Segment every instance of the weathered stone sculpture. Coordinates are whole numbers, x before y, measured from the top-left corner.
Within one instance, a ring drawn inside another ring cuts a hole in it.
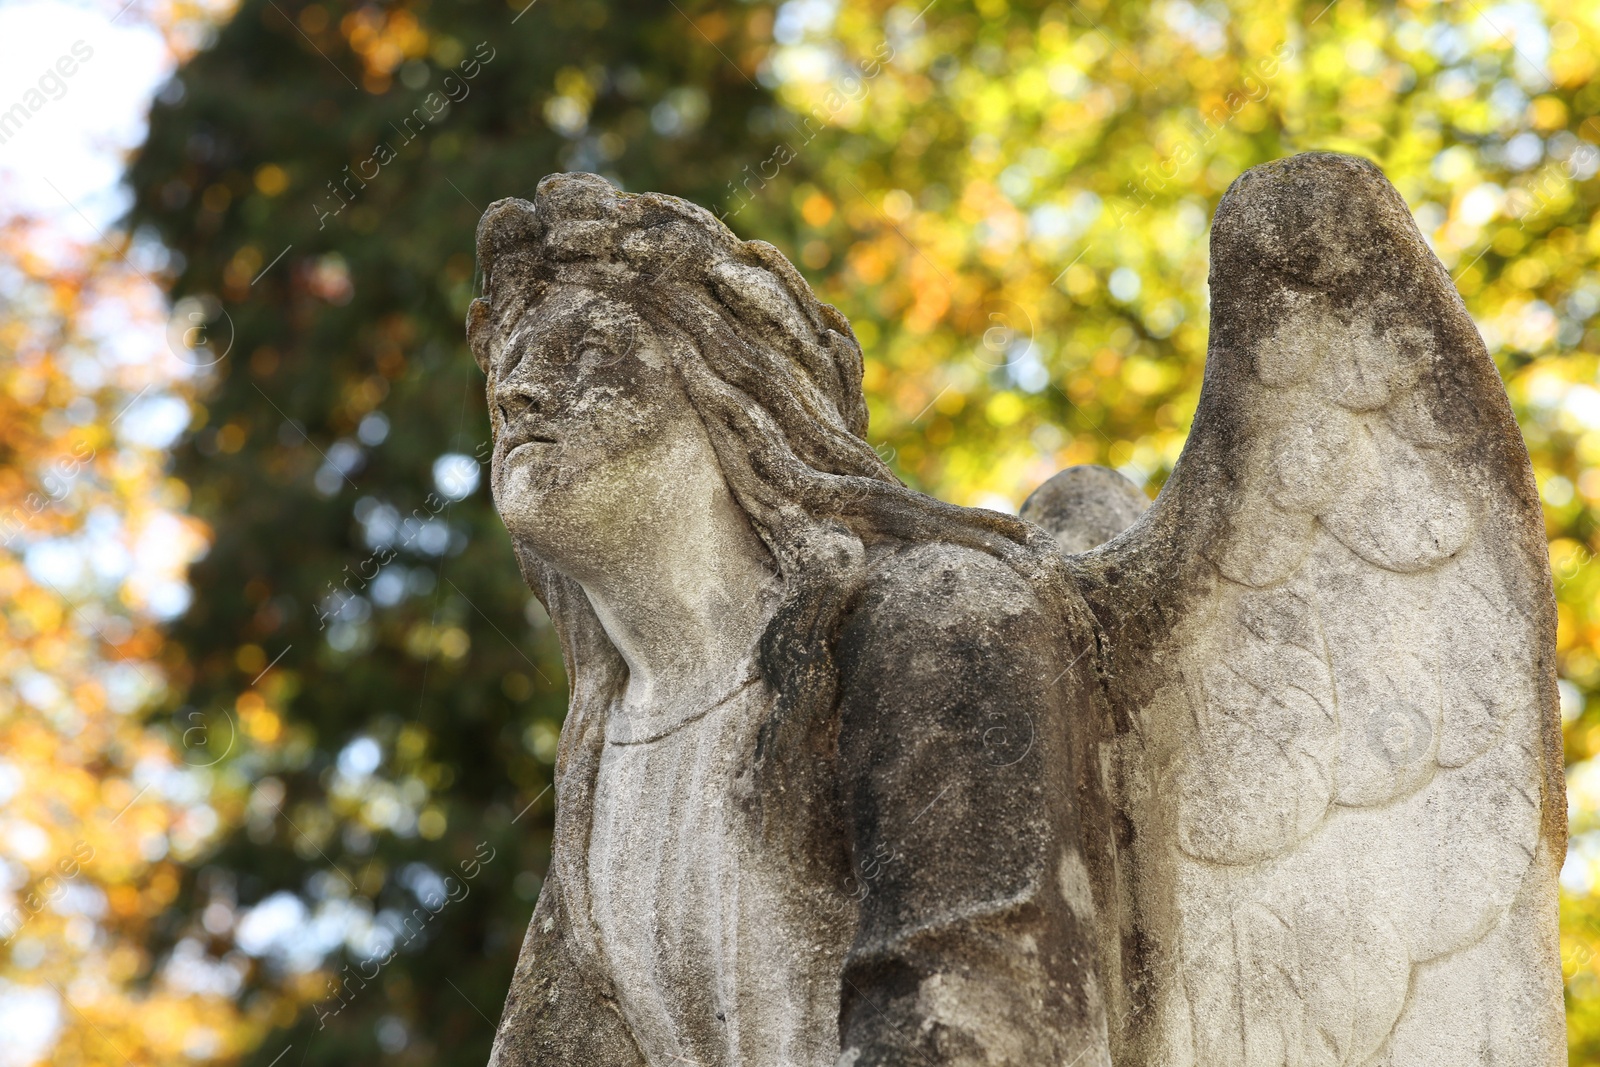
[[[500,200],[479,226],[485,293],[469,314],[470,346],[489,377],[495,498],[528,579],[558,626],[573,694],[556,770],[558,806],[552,866],[523,948],[494,1049],[498,1067],[831,1067],[835,1065],[1549,1065],[1565,1061],[1554,881],[1566,847],[1554,662],[1554,615],[1539,507],[1526,454],[1496,372],[1448,278],[1377,168],[1349,156],[1307,155],[1250,170],[1221,201],[1212,237],[1212,335],[1204,388],[1185,454],[1153,506],[1100,468],[1064,472],[1013,517],[945,504],[902,487],[866,443],[860,352],[847,324],[770,245],[740,242],[708,213],[670,196],[621,194],[589,174],[545,178],[534,202]]]

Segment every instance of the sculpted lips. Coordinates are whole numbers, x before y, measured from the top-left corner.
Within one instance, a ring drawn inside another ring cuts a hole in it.
[[[542,445],[552,445],[556,443],[555,438],[545,435],[529,433],[518,433],[511,436],[505,455],[508,460],[519,454],[529,450],[535,450]]]

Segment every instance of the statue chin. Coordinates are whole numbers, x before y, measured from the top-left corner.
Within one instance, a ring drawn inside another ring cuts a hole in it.
[[[847,324],[771,246],[741,242],[701,208],[662,194],[620,195],[596,175],[553,175],[526,201],[498,201],[478,228],[485,291],[467,320],[496,431],[494,498],[560,634],[572,692],[562,738],[552,859],[495,1040],[494,1067],[835,1067],[839,1065],[1384,1063],[1389,1067],[1566,1062],[1556,885],[1566,846],[1550,573],[1532,471],[1500,378],[1459,297],[1392,185],[1365,159],[1315,152],[1251,169],[1220,200],[1211,235],[1211,339],[1203,388],[1185,450],[1155,502],[1113,470],[1073,467],[1039,489],[1016,517],[944,504],[903,487],[867,443],[861,353]]]
[[[561,515],[573,502],[561,498],[572,490],[561,483],[561,468],[536,451],[539,446],[521,445],[514,453],[502,458],[498,456],[492,461],[491,480],[493,499],[496,510],[509,532],[520,539],[537,538],[542,531],[559,530],[564,524]]]

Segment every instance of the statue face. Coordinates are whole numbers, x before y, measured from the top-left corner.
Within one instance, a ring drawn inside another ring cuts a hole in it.
[[[658,335],[626,304],[580,286],[556,286],[513,327],[490,368],[489,395],[495,441],[490,478],[496,506],[512,535],[551,564],[581,580],[586,560],[596,560],[627,539],[647,536],[650,516],[684,506],[693,487],[721,477],[710,442]]]

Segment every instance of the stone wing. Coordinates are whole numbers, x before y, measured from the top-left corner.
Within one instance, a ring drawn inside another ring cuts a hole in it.
[[[1528,458],[1497,373],[1445,270],[1426,246],[1401,198],[1370,163],[1321,153],[1261,166],[1241,177],[1219,205],[1212,240],[1212,336],[1202,395],[1185,452],[1156,502],[1126,533],[1070,560],[1104,633],[1107,716],[1087,758],[1124,829],[1099,846],[1101,903],[1120,1061],[1211,1066],[1566,1062],[1554,885],[1565,851],[1565,806],[1554,666],[1555,617],[1541,516]]]

